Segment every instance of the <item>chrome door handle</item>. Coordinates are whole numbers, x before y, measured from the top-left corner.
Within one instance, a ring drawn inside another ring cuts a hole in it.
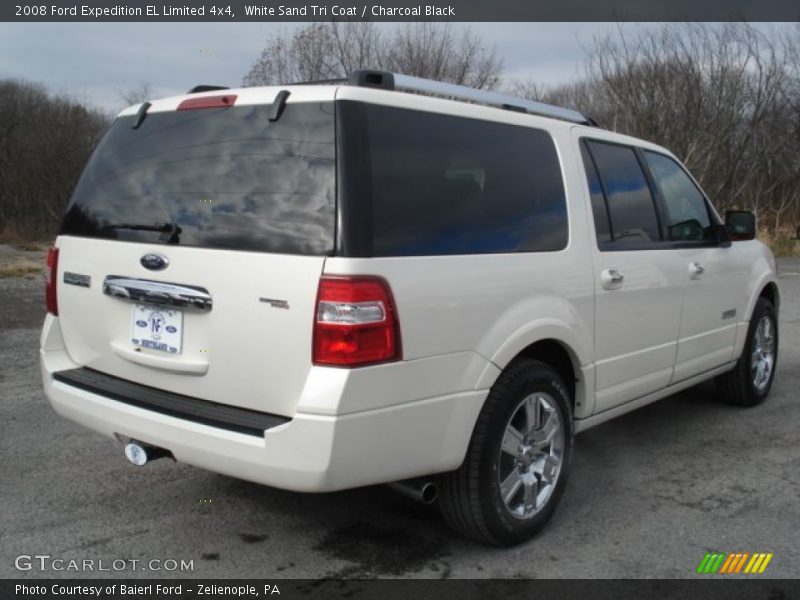
[[[601,273],[601,282],[604,289],[611,290],[621,287],[624,280],[624,275],[616,269],[611,268],[609,269],[604,269]]]
[[[691,279],[695,279],[701,276],[705,271],[704,267],[697,262],[693,262],[689,264],[688,270]]]
[[[212,307],[212,297],[204,288],[116,276],[106,276],[103,285],[103,294],[123,300],[145,304],[150,304],[204,312],[210,311]]]

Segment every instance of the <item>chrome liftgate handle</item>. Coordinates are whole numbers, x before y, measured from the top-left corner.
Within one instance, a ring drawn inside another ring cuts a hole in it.
[[[117,276],[108,276],[104,278],[103,293],[112,297],[127,301],[208,313],[212,308],[212,298],[206,289],[199,287],[146,280]]]

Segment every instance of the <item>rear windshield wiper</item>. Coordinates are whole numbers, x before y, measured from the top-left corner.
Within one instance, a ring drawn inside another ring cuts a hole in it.
[[[276,96],[270,108],[268,120],[274,122],[278,121],[284,110],[288,98],[291,93],[287,90],[280,90]]]
[[[147,114],[148,109],[153,105],[148,102],[142,102],[142,105],[140,106],[132,125],[130,129],[139,129],[139,126],[143,123],[145,118]]]
[[[111,224],[102,226],[101,229],[108,230],[122,230],[162,232],[161,240],[170,244],[178,244],[180,235],[183,230],[174,222],[166,223],[156,223],[151,225],[143,224]]]

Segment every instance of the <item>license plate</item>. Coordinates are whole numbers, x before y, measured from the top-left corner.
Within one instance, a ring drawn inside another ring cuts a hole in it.
[[[144,348],[161,351],[173,354],[180,354],[182,349],[183,313],[179,310],[143,305],[134,305],[132,313],[132,333],[131,340],[134,345]]]

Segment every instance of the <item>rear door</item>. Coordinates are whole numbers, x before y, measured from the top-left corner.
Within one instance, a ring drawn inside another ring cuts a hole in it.
[[[659,220],[654,198],[635,148],[602,140],[584,139],[579,143],[588,180],[595,226],[596,241],[593,252],[596,297],[595,316],[596,412],[600,412],[665,387],[671,379],[680,324],[683,289],[685,275],[674,254],[663,245]]]
[[[332,99],[306,97],[318,92],[300,90],[275,121],[270,99],[256,98],[253,91],[229,95],[222,105],[209,101],[181,111],[177,102],[156,104],[138,125],[136,114],[119,118],[90,161],[74,193],[59,239],[59,319],[68,352],[77,363],[99,371],[161,389],[218,402],[283,415],[292,415],[311,365],[312,320],[318,283],[326,255],[333,251],[335,220],[335,137]]]

